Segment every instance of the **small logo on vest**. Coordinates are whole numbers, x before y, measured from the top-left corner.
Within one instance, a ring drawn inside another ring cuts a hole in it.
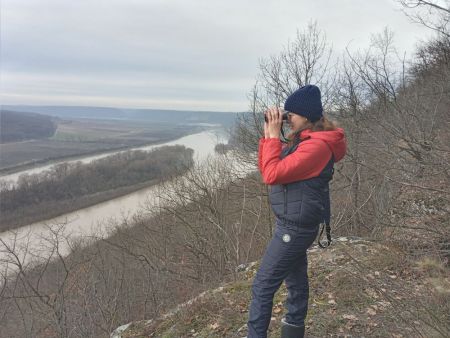
[[[282,237],[283,241],[286,243],[290,241],[291,239],[289,234],[284,234]]]

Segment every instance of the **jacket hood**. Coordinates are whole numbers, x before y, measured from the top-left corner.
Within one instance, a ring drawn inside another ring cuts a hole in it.
[[[334,156],[335,162],[340,161],[345,155],[347,146],[344,131],[342,128],[336,128],[336,130],[324,131],[318,131],[314,132],[309,129],[301,131],[301,139],[320,139],[324,141],[328,144],[332,151]]]

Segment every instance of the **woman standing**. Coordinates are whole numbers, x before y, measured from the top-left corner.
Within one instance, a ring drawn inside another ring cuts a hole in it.
[[[283,109],[288,113],[288,122],[292,131],[289,135],[290,142],[283,148],[279,138],[282,121],[282,114],[278,108],[271,108],[265,113],[267,120],[264,126],[265,137],[259,141],[259,168],[264,182],[270,186],[270,193],[269,197],[272,209],[276,217],[276,226],[273,237],[267,247],[259,268],[253,282],[248,324],[248,338],[267,338],[267,331],[271,318],[274,295],[284,280],[288,291],[286,303],[287,314],[282,320],[282,338],[295,338],[304,337],[305,326],[304,321],[307,313],[309,290],[307,270],[307,250],[316,238],[320,223],[330,221],[330,205],[328,184],[332,177],[334,163],[342,159],[346,152],[346,142],[343,129],[337,127],[323,116],[320,89],[313,85],[307,85],[298,89],[287,98]]]

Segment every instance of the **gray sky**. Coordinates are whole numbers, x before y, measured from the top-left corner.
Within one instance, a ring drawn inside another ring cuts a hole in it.
[[[395,44],[399,51],[411,54],[417,41],[431,37],[431,31],[412,23],[400,10],[400,5],[394,0],[246,0],[181,0],[1,0],[1,65],[0,84],[2,104],[85,105],[119,107],[227,111],[243,111],[248,109],[249,103],[247,97],[258,73],[258,59],[279,53],[289,40],[294,38],[297,29],[303,30],[311,20],[316,20],[320,29],[325,31],[329,43],[333,45],[334,54],[338,56],[348,44],[352,50],[369,47],[370,34],[381,32],[386,25],[395,33]]]

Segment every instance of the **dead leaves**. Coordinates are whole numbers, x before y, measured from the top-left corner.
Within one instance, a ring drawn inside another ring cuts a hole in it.
[[[356,315],[345,314],[342,316],[344,319],[351,320],[356,320],[354,321],[358,320],[358,317],[354,316]]]
[[[282,313],[283,309],[283,305],[282,302],[279,302],[274,305],[273,312],[274,314],[278,314]]]
[[[208,324],[210,325],[208,327],[213,330],[216,330],[220,325],[216,322],[212,324]]]
[[[374,309],[370,308],[369,307],[366,311],[366,312],[369,316],[373,316],[377,314],[377,313]]]

